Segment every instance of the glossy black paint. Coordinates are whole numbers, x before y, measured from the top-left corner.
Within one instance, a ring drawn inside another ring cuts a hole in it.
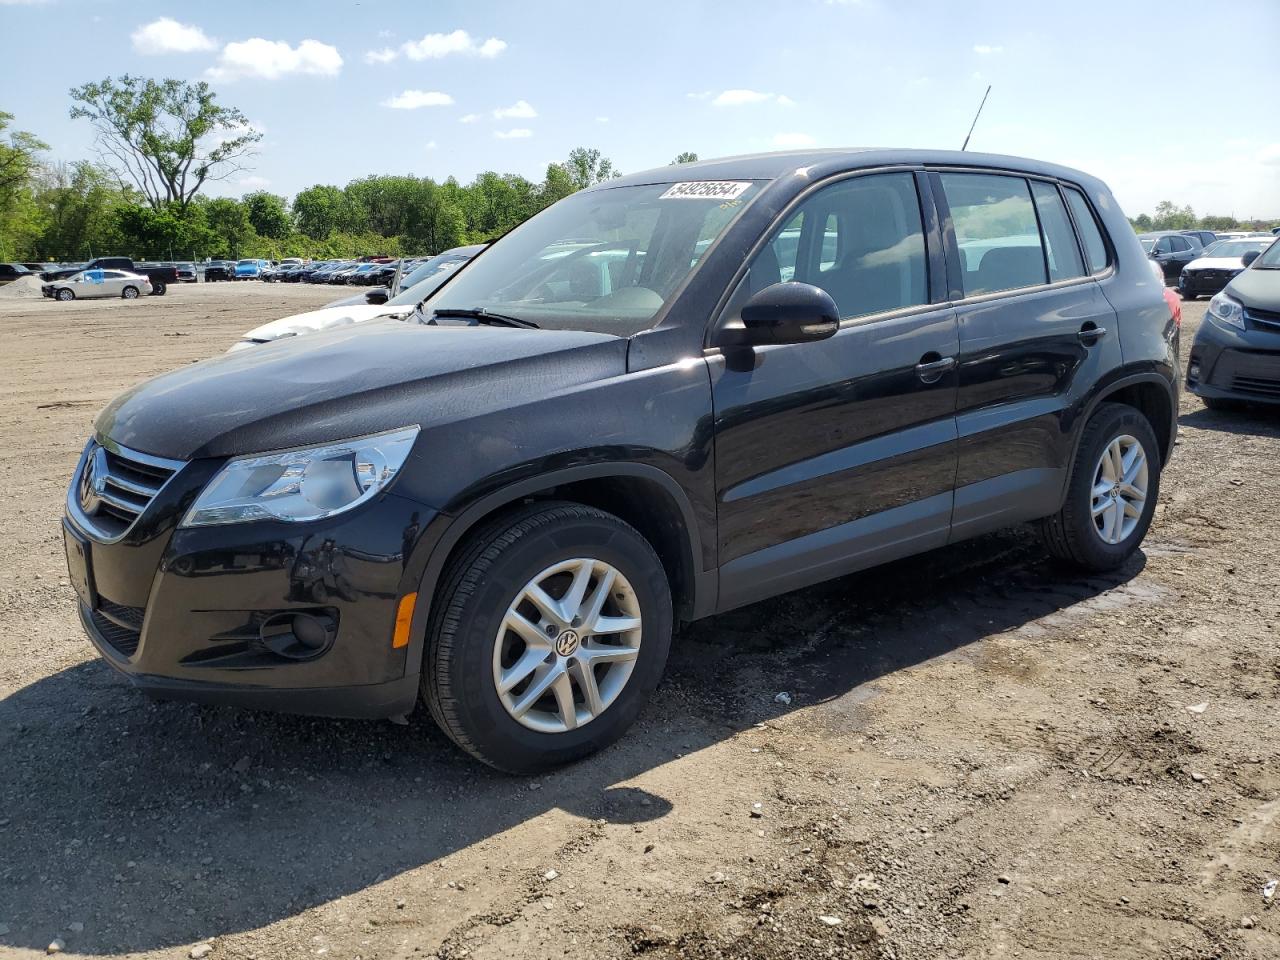
[[[629,338],[563,331],[375,322],[237,352],[161,376],[120,396],[97,419],[98,434],[138,451],[188,462],[120,544],[90,544],[92,570],[103,598],[146,613],[137,654],[121,657],[101,635],[93,637],[112,664],[158,694],[355,715],[399,713],[411,709],[435,588],[451,553],[480,522],[525,497],[565,497],[603,504],[648,527],[672,578],[681,617],[698,617],[1058,507],[1077,435],[1090,410],[1114,391],[1154,390],[1157,432],[1172,443],[1177,335],[1141,248],[1104,185],[1084,174],[1047,164],[968,153],[870,150],[809,152],[713,161],[636,174],[596,188],[697,179],[767,180],[646,331]],[[928,254],[928,305],[844,322],[823,342],[735,348],[716,339],[741,308],[746,263],[784,211],[833,178],[878,171],[910,171],[919,190]],[[1075,184],[1084,191],[1113,239],[1112,265],[1097,278],[965,301],[954,270],[959,260],[946,206],[935,194],[930,171],[943,168],[1007,171]],[[176,525],[196,494],[228,457],[374,433],[410,424],[422,427],[413,451],[389,493],[343,515],[315,524],[257,523],[188,530]],[[260,619],[293,610],[314,611],[337,622],[334,644],[311,660],[272,661],[244,639]],[[390,647],[397,601],[416,590],[419,597],[408,648]],[[1108,332],[1092,343],[1079,339],[1088,324]],[[989,508],[998,499],[1020,505],[1005,515]]]

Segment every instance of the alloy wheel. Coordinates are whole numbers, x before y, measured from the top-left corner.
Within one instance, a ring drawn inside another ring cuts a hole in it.
[[[1091,508],[1095,531],[1104,542],[1113,545],[1120,544],[1131,535],[1140,522],[1147,498],[1149,474],[1147,457],[1141,443],[1134,437],[1126,434],[1113,439],[1104,450],[1095,469],[1091,494],[1092,500]]]
[[[618,698],[635,668],[642,636],[640,606],[633,587],[616,567],[596,558],[576,558],[558,562],[538,573],[518,593],[501,621],[494,644],[493,677],[499,698],[510,716],[528,728],[547,734],[572,731],[596,718]]]

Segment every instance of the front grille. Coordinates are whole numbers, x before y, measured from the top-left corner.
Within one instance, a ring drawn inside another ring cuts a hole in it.
[[[1230,386],[1233,390],[1267,399],[1280,398],[1280,353],[1253,351],[1225,350],[1220,356],[1212,371],[1212,385]]]
[[[1255,328],[1269,330],[1280,330],[1280,311],[1272,311],[1249,307],[1245,307],[1244,314],[1246,321]]]
[[[101,539],[110,540],[123,536],[182,465],[180,461],[166,460],[112,445],[104,445],[93,441],[85,457],[81,472],[76,478],[68,499],[77,507],[77,519]]]
[[[94,626],[108,644],[125,657],[129,657],[136,653],[139,643],[145,612],[142,608],[130,607],[115,603],[100,596],[98,606],[91,614]]]

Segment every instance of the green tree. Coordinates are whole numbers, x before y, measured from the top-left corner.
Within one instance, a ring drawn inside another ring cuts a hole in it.
[[[616,170],[610,160],[602,155],[599,149],[579,147],[572,150],[563,166],[576,189],[582,189],[621,176],[621,172]]]
[[[259,236],[275,240],[285,240],[291,232],[292,225],[285,198],[262,190],[245,195],[242,199],[248,221]]]
[[[86,161],[80,161],[73,164],[59,164],[44,170],[34,198],[43,213],[43,227],[35,256],[44,259],[59,260],[87,258],[95,254],[108,254],[121,250],[124,242],[120,220],[122,210],[138,205],[136,195],[122,187],[112,172]]]
[[[669,165],[678,165],[688,163],[696,162],[699,158],[697,153],[686,151],[679,154],[673,159]]]
[[[249,246],[258,239],[251,222],[246,205],[232,198],[216,198],[200,204],[213,246],[212,256],[238,258],[249,255]]]
[[[1151,217],[1147,214],[1143,213],[1130,221],[1136,232],[1147,232],[1153,229]]]
[[[1157,204],[1152,222],[1155,230],[1178,230],[1195,228],[1197,220],[1193,210],[1189,205],[1180,208],[1170,201],[1164,200]]]
[[[175,203],[182,214],[206,182],[225,179],[240,170],[261,136],[239,109],[221,105],[207,83],[167,79],[162,81],[126,75],[116,79],[109,78],[71,89],[71,118],[86,118],[94,125],[102,157],[124,179],[133,182],[155,211]]]
[[[1200,221],[1200,227],[1207,230],[1216,231],[1237,230],[1239,226],[1238,222],[1234,217],[1228,216],[1205,215]]]
[[[0,214],[23,191],[32,183],[39,166],[39,155],[49,148],[30,132],[9,129],[14,117],[6,112],[0,110]]]
[[[316,185],[299,192],[294,198],[293,209],[297,230],[314,239],[324,240],[332,233],[350,225],[350,202],[342,190],[332,185]]]

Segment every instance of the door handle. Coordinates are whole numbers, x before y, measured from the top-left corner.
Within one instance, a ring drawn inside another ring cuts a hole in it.
[[[957,361],[955,357],[948,357],[931,360],[925,358],[939,356],[936,354],[927,354],[915,367],[917,374],[922,382],[928,384],[936,383],[943,375],[956,367]]]
[[[1106,328],[1092,326],[1081,329],[1078,334],[1078,338],[1084,345],[1093,345],[1107,333]]]

